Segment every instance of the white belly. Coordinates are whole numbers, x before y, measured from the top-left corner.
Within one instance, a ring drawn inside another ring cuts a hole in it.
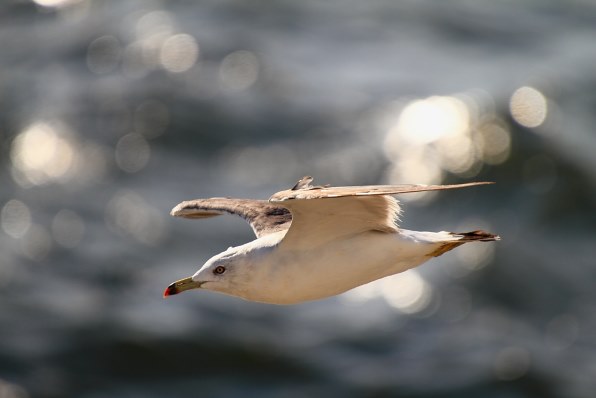
[[[366,232],[341,241],[331,242],[309,250],[291,251],[279,246],[262,259],[258,280],[253,280],[255,289],[245,292],[246,299],[277,304],[290,304],[329,297],[335,295],[380,278],[402,272],[421,264],[429,259],[428,255],[438,243],[416,241],[413,237],[396,233]]]

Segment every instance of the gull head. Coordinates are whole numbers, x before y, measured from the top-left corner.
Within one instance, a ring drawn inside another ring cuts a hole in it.
[[[166,297],[180,293],[187,290],[196,289],[200,288],[229,294],[241,290],[242,282],[249,278],[248,268],[245,263],[245,256],[235,248],[231,248],[215,256],[208,260],[193,276],[181,279],[170,284],[165,290],[163,296]]]

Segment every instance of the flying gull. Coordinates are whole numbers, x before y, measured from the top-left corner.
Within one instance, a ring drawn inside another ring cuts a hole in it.
[[[253,301],[277,304],[292,304],[329,297],[381,278],[408,270],[468,242],[483,242],[500,240],[499,236],[479,230],[465,233],[412,231],[400,228],[397,224],[401,211],[398,201],[391,195],[416,192],[454,189],[487,184],[491,182],[477,182],[453,185],[383,185],[336,187],[311,185],[312,177],[302,177],[293,188],[276,193],[267,200],[221,198],[199,199],[181,202],[170,213],[174,216],[195,219],[208,218],[226,213],[240,216],[250,224],[256,236],[255,240],[236,247],[232,247],[208,260],[194,275],[172,283],[165,290],[164,297],[199,288],[219,292]]]

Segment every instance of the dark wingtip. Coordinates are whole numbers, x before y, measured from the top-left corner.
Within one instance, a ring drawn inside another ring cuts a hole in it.
[[[175,282],[171,284],[164,290],[163,297],[164,298],[165,298],[169,296],[174,295],[179,293],[178,289],[176,288],[176,284]]]
[[[486,232],[482,230],[471,231],[473,232],[459,233],[455,233],[455,235],[462,235],[462,241],[497,241],[501,240],[500,236]]]

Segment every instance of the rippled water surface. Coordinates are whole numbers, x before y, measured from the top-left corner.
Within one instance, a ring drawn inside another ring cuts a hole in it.
[[[596,390],[596,132],[596,45],[596,4],[584,0],[528,2],[456,1],[273,1],[174,1],[8,0],[0,5],[0,397],[152,397],[175,396],[287,397],[593,397]],[[252,303],[208,292],[193,292],[162,300],[162,291],[171,281],[190,275],[212,255],[253,238],[249,226],[231,216],[199,221],[171,219],[167,212],[180,201],[197,197],[228,196],[263,198],[293,185],[302,175],[314,175],[317,183],[338,185],[496,181],[496,185],[442,193],[401,197],[405,211],[401,225],[409,229],[462,231],[482,228],[502,235],[502,242],[463,246],[416,269],[326,300],[287,307]]]

